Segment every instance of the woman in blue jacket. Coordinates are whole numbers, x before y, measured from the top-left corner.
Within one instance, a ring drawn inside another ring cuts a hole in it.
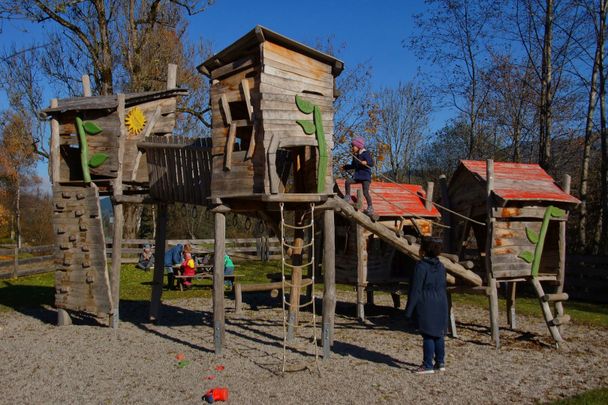
[[[447,328],[448,318],[448,310],[446,278],[446,270],[437,257],[441,251],[441,244],[429,238],[422,241],[419,255],[423,259],[416,264],[409,288],[408,299],[405,316],[410,319],[414,313],[418,324],[418,329],[423,338],[423,364],[415,373],[422,374],[431,374],[436,370],[445,371],[445,350],[444,335]]]
[[[181,264],[183,260],[183,254],[186,252],[191,253],[191,246],[188,244],[184,245],[178,244],[165,252],[164,261],[165,273],[167,274],[168,282],[167,289],[175,289],[175,281],[173,265]]]

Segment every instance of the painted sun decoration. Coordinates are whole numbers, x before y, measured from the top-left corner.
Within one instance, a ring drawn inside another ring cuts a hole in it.
[[[142,110],[137,107],[133,107],[127,114],[125,118],[125,124],[130,135],[138,135],[144,128],[146,124],[146,118]]]

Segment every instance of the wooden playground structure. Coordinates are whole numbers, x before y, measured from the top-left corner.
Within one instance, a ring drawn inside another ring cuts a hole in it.
[[[298,336],[303,309],[310,306],[316,351],[315,298],[300,303],[302,288],[314,288],[316,269],[322,269],[324,287],[320,338],[324,357],[329,358],[333,341],[333,323],[336,301],[335,280],[356,284],[358,316],[363,319],[363,294],[383,285],[396,295],[407,278],[403,273],[397,277],[379,264],[387,255],[410,267],[419,259],[417,237],[431,234],[433,222],[439,220],[439,212],[433,205],[433,183],[425,191],[414,185],[386,185],[398,200],[391,201],[377,222],[335,194],[332,157],[335,80],[344,67],[342,61],[259,26],[199,66],[199,71],[209,77],[211,89],[212,138],[190,138],[173,136],[177,98],[187,91],[176,87],[176,66],[169,66],[166,91],[99,97],[91,97],[87,76],[83,77],[84,97],[55,101],[43,112],[51,118],[51,164],[56,242],[56,303],[59,325],[70,323],[69,310],[109,315],[112,326],[117,327],[123,215],[123,204],[151,203],[157,206],[155,263],[149,318],[158,319],[163,286],[168,204],[184,203],[207,207],[214,216],[213,336],[216,354],[221,354],[225,341],[224,261],[227,212],[261,219],[279,237],[282,247],[282,290],[284,307],[285,343]],[[480,257],[485,255],[485,263],[464,259],[457,247],[441,258],[453,290],[482,291],[490,296],[493,335],[498,343],[496,282],[545,281],[550,266],[557,289],[555,294],[539,294],[544,311],[552,301],[561,309],[564,270],[565,216],[542,203],[546,201],[564,210],[576,200],[560,189],[562,200],[543,199],[529,208],[499,193],[490,171],[486,188],[479,203],[462,200],[460,191],[444,191],[452,211],[462,217],[449,216],[453,229],[465,236],[469,219],[456,227],[458,217],[478,218],[478,211],[487,214],[488,240],[493,241],[503,219],[528,218],[524,225],[538,234],[536,246],[546,239],[545,246],[556,244],[559,254],[549,262],[543,254],[524,255],[521,266],[502,273],[496,243],[480,244],[485,237],[476,231]],[[111,273],[107,268],[105,246],[100,216],[99,196],[111,196],[115,217]],[[553,330],[566,320],[562,309],[555,318],[546,316],[553,338],[562,339]],[[449,190],[458,190],[459,183],[453,180]],[[549,230],[542,224],[549,211]],[[345,254],[358,260],[343,261]],[[534,233],[527,231],[528,239],[535,240]],[[523,235],[515,239],[524,246]],[[336,212],[343,218],[336,223]]]

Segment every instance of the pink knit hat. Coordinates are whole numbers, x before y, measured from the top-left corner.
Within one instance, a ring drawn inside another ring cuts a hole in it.
[[[351,143],[353,147],[354,146],[355,146],[360,149],[363,149],[365,144],[365,140],[361,137],[356,137],[358,138],[353,139]]]

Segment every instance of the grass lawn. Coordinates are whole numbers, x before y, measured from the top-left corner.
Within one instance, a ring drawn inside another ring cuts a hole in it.
[[[602,405],[608,403],[608,388],[597,389],[588,391],[578,395],[565,399],[557,401],[551,403],[551,405]]]

